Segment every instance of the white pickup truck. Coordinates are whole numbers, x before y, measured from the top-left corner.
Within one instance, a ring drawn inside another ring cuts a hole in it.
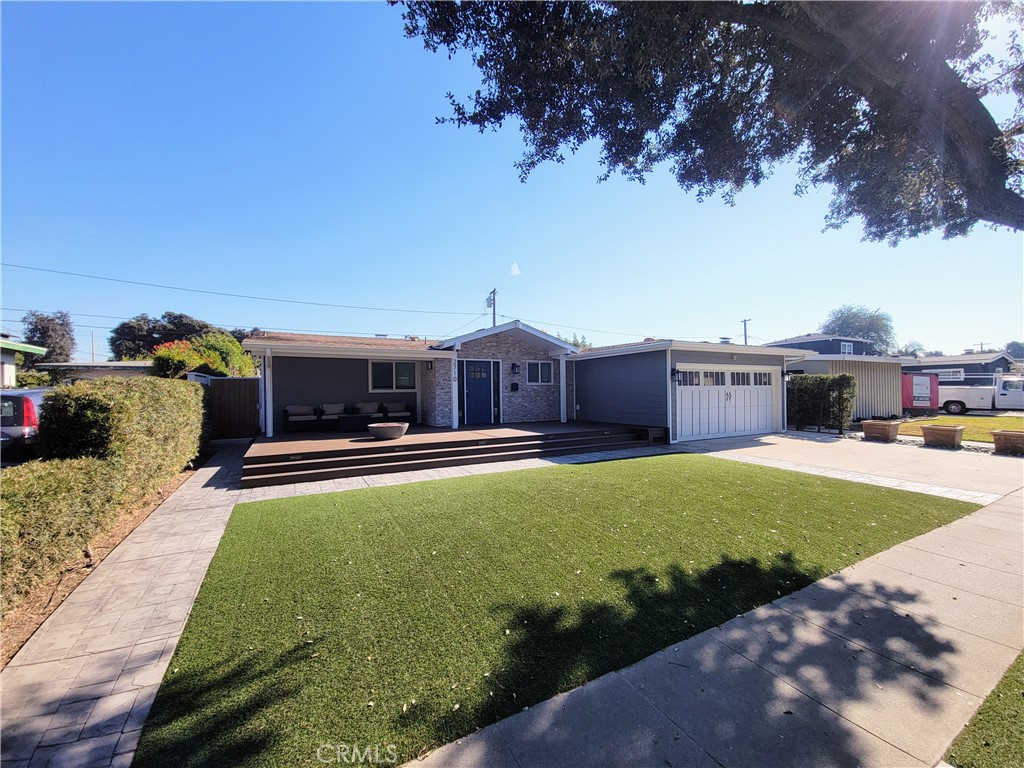
[[[951,415],[960,415],[972,410],[1024,410],[1024,377],[996,375],[994,386],[938,386],[938,401],[941,408]]]

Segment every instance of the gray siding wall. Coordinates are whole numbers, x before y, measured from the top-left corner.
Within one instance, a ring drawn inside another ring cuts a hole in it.
[[[324,403],[343,403],[351,405],[357,402],[379,402],[405,400],[413,414],[417,413],[417,393],[412,391],[398,392],[369,392],[369,371],[367,359],[345,359],[282,357],[274,356],[273,361],[273,414],[275,435],[284,430],[282,412],[287,405],[306,405],[317,407]],[[421,376],[423,371],[421,365],[416,372]],[[417,383],[422,386],[422,379]]]
[[[738,355],[736,360],[732,360],[732,353],[712,351],[686,351],[675,350],[671,352],[673,365],[702,364],[749,366],[782,366],[785,356],[782,352],[773,354],[767,350],[763,353]]]
[[[891,415],[902,415],[901,367],[899,363],[884,363],[841,360],[825,361],[806,360],[793,365],[808,374],[849,374],[854,377],[856,384],[855,406],[853,416],[855,420],[877,417],[886,418]]]
[[[667,394],[668,376],[665,350],[575,361],[575,388],[576,419],[645,426],[667,426]]]

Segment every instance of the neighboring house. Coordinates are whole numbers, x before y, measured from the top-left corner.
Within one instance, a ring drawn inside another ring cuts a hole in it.
[[[839,355],[875,355],[875,349],[872,342],[865,339],[818,333],[812,333],[771,342],[764,346],[786,347],[813,351],[820,354]]]
[[[37,346],[14,341],[6,334],[0,337],[0,387],[7,388],[16,388],[16,369],[15,354],[19,353],[39,356],[47,354],[47,348]]]
[[[908,359],[903,363],[903,370],[907,372],[921,372],[938,374],[940,385],[954,384],[969,385],[991,385],[995,374],[1010,372],[1016,361],[1005,352],[988,352],[983,353],[955,356],[942,356]]]
[[[798,355],[800,350],[653,340],[580,352],[576,347],[517,320],[446,340],[318,336],[264,332],[243,340],[242,347],[261,360],[261,406],[264,432],[268,437],[282,430],[285,408],[290,405],[354,404],[360,402],[403,402],[421,424],[451,428],[521,422],[582,420],[667,428],[671,440],[784,431],[783,372],[787,356]]]
[[[44,363],[37,366],[40,370],[51,371],[62,381],[70,381],[111,377],[133,377],[147,375],[151,368],[151,361],[107,361],[105,362],[86,362]]]
[[[856,399],[853,416],[855,420],[902,415],[901,364],[910,358],[879,356],[871,354],[873,347],[868,340],[824,334],[808,334],[769,343],[766,347],[784,347],[801,349],[818,353],[812,358],[803,358],[790,361],[786,373],[797,374],[851,374],[856,383]]]

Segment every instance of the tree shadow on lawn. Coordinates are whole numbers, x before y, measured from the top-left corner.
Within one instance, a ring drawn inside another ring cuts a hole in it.
[[[218,766],[251,764],[267,751],[272,750],[280,735],[281,724],[266,720],[266,713],[276,705],[300,693],[300,685],[285,683],[288,668],[308,662],[321,642],[319,638],[309,642],[303,641],[269,658],[255,651],[173,673],[178,659],[172,659],[171,666],[161,685],[146,723],[133,766]]]
[[[464,740],[445,754],[445,764],[506,765],[512,752],[520,766],[542,763],[664,765],[859,765],[865,762],[863,729],[840,716],[842,702],[867,700],[885,685],[902,686],[919,712],[935,712],[953,689],[943,683],[951,669],[942,659],[956,648],[934,635],[927,623],[894,606],[913,604],[917,596],[875,585],[872,596],[816,585],[799,597],[779,598],[814,583],[825,574],[785,553],[766,566],[755,558],[740,560],[725,556],[709,569],[693,574],[674,564],[666,578],[641,567],[609,574],[624,587],[626,606],[592,601],[574,610],[540,603],[496,606],[509,631],[503,662],[484,685],[494,690],[479,703],[454,712],[424,706],[411,715],[444,742],[531,707],[531,712]],[[652,664],[630,668],[538,707],[533,705],[663,650]],[[824,610],[830,633],[804,620],[801,609],[808,601]],[[916,763],[907,753],[883,744],[887,762]],[[797,688],[769,674],[774,669],[799,670]],[[672,644],[723,624],[716,630],[674,651]],[[761,605],[757,623],[739,615]]]

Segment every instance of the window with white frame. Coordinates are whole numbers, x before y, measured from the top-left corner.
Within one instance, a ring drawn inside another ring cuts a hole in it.
[[[370,392],[416,391],[416,362],[370,361]]]
[[[700,386],[701,380],[701,375],[700,371],[680,370],[678,372],[678,384],[681,386]]]
[[[753,382],[755,386],[771,386],[771,372],[753,372]]]
[[[553,384],[553,363],[550,361],[527,361],[527,384]]]
[[[725,371],[703,371],[703,386],[725,386]]]
[[[751,372],[735,372],[730,372],[730,382],[732,386],[751,386]]]
[[[853,342],[840,342],[840,354],[849,355],[854,354],[854,346]]]

